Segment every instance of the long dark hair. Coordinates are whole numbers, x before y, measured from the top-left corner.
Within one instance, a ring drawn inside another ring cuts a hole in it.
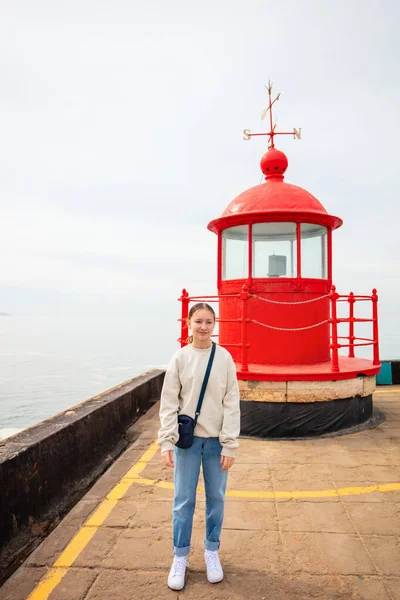
[[[213,318],[215,323],[216,317],[214,310],[209,304],[205,303],[197,303],[191,307],[188,316],[187,321],[188,325],[196,312],[200,310],[205,309],[209,311],[213,316]],[[187,343],[192,343],[193,339],[193,336],[189,336],[187,339]]]

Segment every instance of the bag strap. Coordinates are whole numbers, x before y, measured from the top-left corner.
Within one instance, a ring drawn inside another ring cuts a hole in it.
[[[199,399],[196,410],[194,421],[196,426],[198,417],[200,413],[201,408],[205,393],[209,378],[213,362],[216,349],[216,344],[212,341],[212,347],[205,374],[200,394]]]

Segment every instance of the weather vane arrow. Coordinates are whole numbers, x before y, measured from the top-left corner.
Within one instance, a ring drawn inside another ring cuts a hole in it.
[[[272,99],[272,82],[268,81],[268,86],[263,86],[267,89],[269,97],[269,104],[267,108],[263,110],[261,115],[261,119],[264,120],[268,113],[270,118],[270,131],[263,133],[253,133],[248,129],[243,130],[243,140],[250,140],[254,136],[268,136],[268,148],[274,148],[274,137],[277,135],[292,135],[294,139],[301,139],[301,128],[293,128],[293,131],[287,132],[280,132],[276,131],[276,121],[274,125],[273,122],[272,107],[279,99],[281,94],[279,93],[273,101]]]

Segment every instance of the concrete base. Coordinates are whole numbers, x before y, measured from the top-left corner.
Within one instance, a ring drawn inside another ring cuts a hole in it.
[[[370,419],[373,413],[372,394],[376,386],[376,377],[372,376],[359,376],[353,379],[330,381],[239,381],[241,400],[241,434],[266,438],[297,438],[318,436],[356,427]]]
[[[370,376],[359,376],[355,378],[345,380],[327,381],[271,381],[239,380],[239,387],[241,400],[255,401],[260,402],[299,402],[303,403],[312,402],[320,402],[350,398],[357,396],[363,397],[371,395],[376,387],[376,375]]]

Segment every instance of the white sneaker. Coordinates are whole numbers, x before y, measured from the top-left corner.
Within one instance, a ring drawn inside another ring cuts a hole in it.
[[[172,589],[177,591],[183,589],[185,582],[185,573],[186,569],[189,565],[185,556],[183,557],[174,556],[174,559],[170,571],[168,579],[168,586]]]
[[[210,583],[217,583],[223,580],[224,576],[223,569],[222,569],[218,554],[218,551],[205,550],[204,556],[207,569],[207,578]]]

